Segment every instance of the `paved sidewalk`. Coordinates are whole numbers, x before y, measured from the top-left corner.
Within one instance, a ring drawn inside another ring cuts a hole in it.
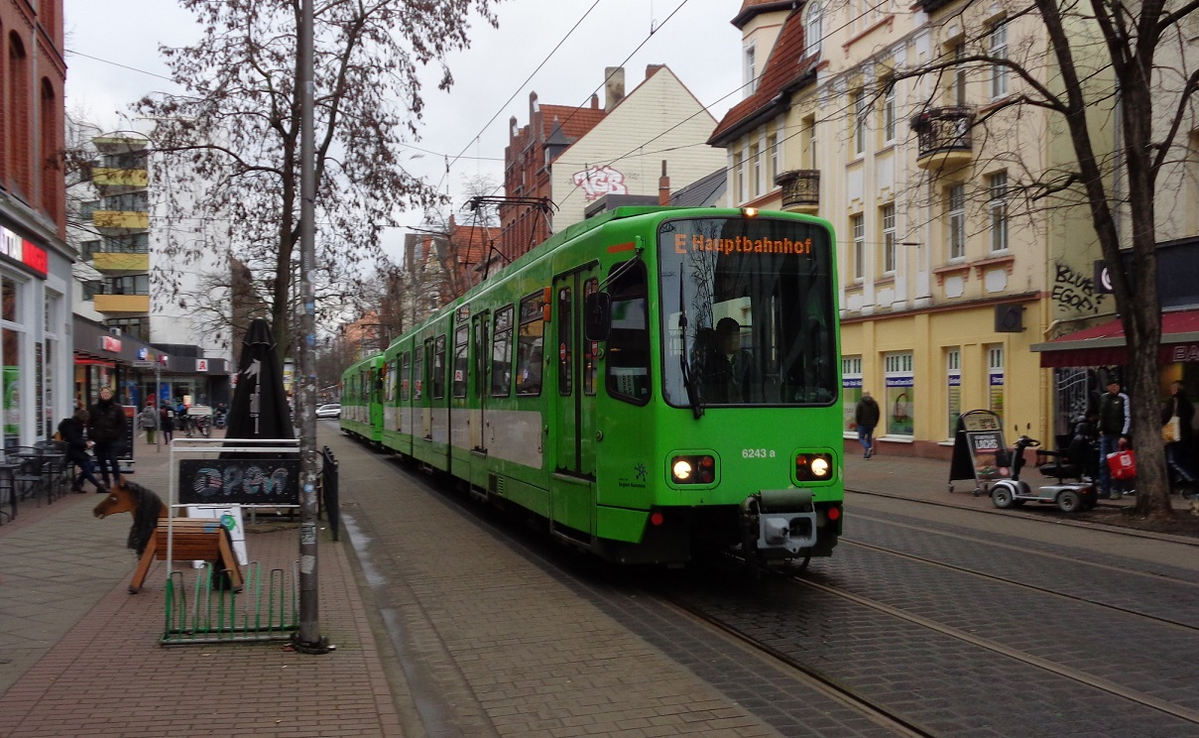
[[[320,630],[338,648],[330,654],[315,656],[292,652],[284,642],[161,647],[157,641],[165,629],[164,598],[165,563],[155,563],[140,594],[130,595],[126,589],[136,560],[124,545],[133,519],[126,513],[99,521],[91,515],[100,494],[71,494],[48,505],[22,507],[15,522],[0,527],[0,737],[103,736],[400,736],[400,724],[358,589],[347,543],[332,543],[326,534],[320,539]],[[249,556],[269,566],[287,566],[298,557],[298,531],[293,528],[246,537]],[[137,448],[136,481],[166,496],[169,452],[156,452],[142,441]]]
[[[125,590],[136,561],[124,544],[133,519],[125,514],[100,521],[90,514],[99,494],[70,495],[49,505],[22,507],[15,522],[0,526],[0,735],[4,738],[186,736],[423,736],[421,690],[440,689],[435,696],[456,706],[481,732],[461,731],[452,735],[758,735],[775,734],[687,670],[501,547],[483,545],[473,523],[445,515],[437,498],[411,485],[397,485],[390,463],[337,434],[333,423],[323,423],[320,432],[342,460],[342,505],[357,522],[357,555],[346,534],[335,544],[324,531],[320,540],[320,630],[338,649],[322,656],[298,654],[279,643],[159,647],[164,625],[164,564],[155,564],[140,595]],[[864,461],[853,442],[847,443],[846,473],[849,488],[962,507],[991,508],[986,496],[973,497],[971,482],[959,482],[948,492],[948,463],[883,452]],[[248,535],[250,558],[288,567],[298,554],[298,531],[285,529]],[[166,496],[169,453],[139,446],[136,481]],[[413,647],[397,656],[387,632],[371,629],[381,618],[399,618]],[[368,585],[384,565],[395,567],[386,592]],[[533,725],[575,725],[579,732],[538,732]],[[580,688],[601,703],[589,706],[575,701]],[[639,725],[669,729],[637,732]],[[359,556],[371,573],[364,577]]]

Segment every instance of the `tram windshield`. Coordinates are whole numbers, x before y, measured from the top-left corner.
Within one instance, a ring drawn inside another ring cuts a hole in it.
[[[782,219],[734,217],[671,220],[663,223],[659,232],[661,316],[664,341],[664,396],[671,405],[696,409],[697,417],[704,407],[726,405],[826,406],[834,402],[838,393],[834,300],[833,254],[829,231],[817,225]]]

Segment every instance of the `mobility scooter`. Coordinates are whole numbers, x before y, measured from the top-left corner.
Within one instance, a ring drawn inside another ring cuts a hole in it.
[[[1039,458],[1056,457],[1056,462],[1040,466],[1043,475],[1056,477],[1056,484],[1047,484],[1034,488],[1020,478],[1020,472],[1025,464],[1024,449],[1040,447],[1040,442],[1024,433],[1020,435],[1012,452],[1011,476],[994,482],[989,492],[994,506],[1001,509],[1020,506],[1029,501],[1054,505],[1066,513],[1094,508],[1099,500],[1093,472],[1089,477],[1090,456],[1097,456],[1093,446],[1079,424],[1069,443],[1054,451],[1037,451]]]

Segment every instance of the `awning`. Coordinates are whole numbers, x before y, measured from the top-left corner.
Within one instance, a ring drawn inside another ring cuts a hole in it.
[[[1031,345],[1031,350],[1040,352],[1040,366],[1045,367],[1077,367],[1122,365],[1127,363],[1127,349],[1121,321],[1117,319],[1060,337],[1052,341]],[[1158,359],[1161,364],[1199,360],[1199,310],[1167,312],[1162,315],[1162,336]]]

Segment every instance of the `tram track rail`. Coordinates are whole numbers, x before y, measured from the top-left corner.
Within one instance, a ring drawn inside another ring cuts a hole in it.
[[[1180,706],[1154,696],[1020,650],[989,639],[851,592],[834,586],[813,581],[802,574],[779,574],[797,585],[852,602],[857,605],[904,621],[939,634],[971,645],[1036,668],[1060,678],[1064,678],[1123,699],[1135,704],[1156,710],[1199,726],[1199,711]]]
[[[1113,525],[1098,521],[1072,519],[1067,516],[1050,517],[1031,512],[1034,508],[1024,510],[1012,508],[1002,510],[995,508],[979,508],[948,502],[919,498],[873,490],[846,487],[844,492],[936,507],[950,508],[985,515],[994,515],[1038,522],[1042,524],[1059,525],[1102,531],[1140,538],[1167,541],[1181,545],[1199,547],[1199,538],[1142,530],[1125,526]]]
[[[1102,608],[1118,613],[1130,615],[1160,624],[1193,632],[1199,632],[1199,627],[1172,619],[1157,616],[1090,598],[1072,594],[1002,576],[905,552],[842,537],[840,545],[849,545],[960,573],[966,574],[1074,602]],[[1199,587],[1199,582],[1170,578],[1175,583],[1193,587]],[[1130,569],[1119,569],[1118,567],[1104,566],[1102,567],[1127,573],[1154,576]],[[1033,553],[1037,552],[1026,549],[1021,549]]]
[[[875,724],[900,736],[911,738],[935,738],[941,734],[907,717],[837,679],[753,638],[732,625],[678,598],[658,592],[647,592],[646,596],[651,596],[695,621],[704,627],[732,640],[778,668],[782,668],[799,684],[865,716]]]

